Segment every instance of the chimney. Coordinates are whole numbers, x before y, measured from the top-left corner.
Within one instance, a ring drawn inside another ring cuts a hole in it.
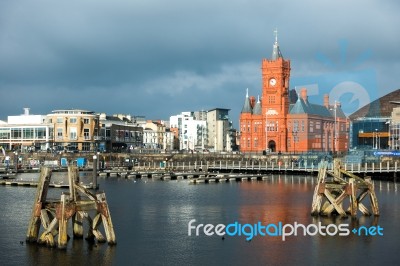
[[[254,96],[250,96],[250,102],[251,108],[254,108],[256,101],[255,102],[255,97]]]
[[[306,88],[302,88],[300,92],[300,96],[303,100],[303,101],[307,103],[308,99],[307,98],[307,90]]]
[[[329,96],[330,95],[326,94],[324,96],[324,106],[327,108],[329,108]]]
[[[30,111],[30,108],[23,108],[24,110],[24,115],[28,116]]]

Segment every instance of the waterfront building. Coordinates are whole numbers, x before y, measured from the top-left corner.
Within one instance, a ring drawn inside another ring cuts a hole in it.
[[[9,150],[25,152],[31,151],[46,150],[52,146],[53,138],[53,125],[46,122],[46,115],[31,115],[28,108],[24,108],[24,114],[17,116],[8,116],[7,122],[0,123],[0,144],[5,150]]]
[[[144,126],[144,131],[143,143],[145,148],[158,149],[165,149],[165,143],[167,142],[166,135],[166,127],[164,122],[162,121],[157,120],[157,121],[148,120]]]
[[[175,137],[175,133],[168,127],[167,128],[166,126],[163,140],[163,144],[162,144],[165,150],[168,151],[174,150],[174,146],[175,142],[174,141]]]
[[[100,133],[98,139],[98,147],[99,151],[130,151],[134,149],[141,148],[143,145],[143,121],[142,117],[130,116],[132,115],[115,114],[111,116],[107,116],[105,113],[101,113],[99,117],[100,119]]]
[[[340,152],[348,150],[348,131],[349,123],[338,102],[330,103],[328,95],[324,95],[324,101],[322,105],[310,103],[307,96],[307,90],[303,88],[297,92],[299,96],[294,96],[289,89],[290,68],[290,60],[284,59],[279,47],[278,40],[276,34],[271,59],[263,59],[261,64],[262,78],[262,86],[261,99],[249,95],[247,90],[244,104],[240,116],[240,151],[245,152],[306,152],[310,151],[331,152]]]
[[[55,110],[50,114],[47,115],[47,123],[53,127],[53,141],[52,145],[55,150],[64,150],[73,152],[78,151],[92,151],[97,149],[99,134],[99,115],[98,115],[91,111],[76,109],[68,109],[64,110]]]
[[[399,150],[400,148],[400,107],[394,107],[391,116],[391,120],[389,124],[389,148],[393,150]],[[398,105],[400,104],[400,102],[392,102]]]
[[[183,113],[170,117],[170,125],[171,131],[179,132],[178,133],[179,150],[188,150],[203,149],[207,147],[207,120],[201,120],[196,119],[194,112],[181,112]],[[202,116],[203,119],[205,118],[203,114]]]
[[[171,129],[175,130],[180,133],[178,134],[179,142],[179,150],[195,150],[202,151],[206,150],[213,151],[232,151],[233,143],[235,143],[235,135],[232,130],[232,123],[229,119],[229,109],[219,108],[215,108],[207,111],[185,112],[175,116],[170,116],[170,123]]]
[[[396,149],[396,136],[397,118],[395,109],[397,102],[393,100],[400,100],[400,88],[379,98],[364,106],[349,116],[351,121],[350,134],[350,148],[355,149]]]
[[[208,138],[209,146],[213,147],[214,151],[228,151],[228,152],[232,151],[232,144],[234,137],[232,134],[232,121],[229,120],[229,109],[219,108],[208,110],[207,115]]]

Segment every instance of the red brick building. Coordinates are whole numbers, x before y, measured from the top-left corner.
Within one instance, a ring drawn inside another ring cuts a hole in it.
[[[245,152],[261,152],[267,150],[275,152],[334,151],[348,151],[348,120],[341,109],[340,104],[335,102],[332,106],[329,102],[329,96],[325,94],[323,105],[312,104],[308,100],[306,88],[302,88],[296,101],[291,103],[289,99],[290,60],[285,60],[281,54],[276,36],[271,59],[262,59],[262,98],[257,99],[253,96],[249,96],[247,90],[245,102],[240,115],[240,151]]]

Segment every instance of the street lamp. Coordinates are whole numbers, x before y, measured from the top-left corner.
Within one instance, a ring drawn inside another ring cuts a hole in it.
[[[16,150],[14,153],[14,163],[15,171],[17,174],[18,170],[18,153]]]

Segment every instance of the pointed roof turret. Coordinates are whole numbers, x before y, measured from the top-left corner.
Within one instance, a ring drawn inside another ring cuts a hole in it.
[[[279,58],[283,58],[282,54],[279,47],[278,40],[278,32],[276,28],[274,32],[275,36],[275,42],[273,46],[272,56],[272,60],[277,60]]]
[[[253,114],[256,115],[260,115],[262,114],[262,110],[261,105],[260,98],[258,95],[258,99],[257,102],[254,107],[253,110]]]
[[[246,90],[246,97],[244,105],[242,109],[241,113],[252,113],[252,109],[250,103],[248,92],[248,87]]]

